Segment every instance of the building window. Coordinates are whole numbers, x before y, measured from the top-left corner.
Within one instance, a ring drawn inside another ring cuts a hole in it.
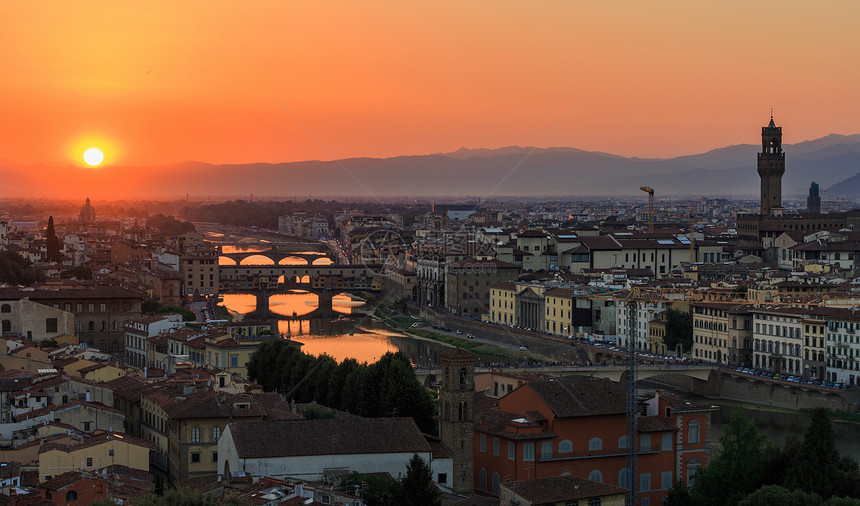
[[[602,440],[596,437],[589,440],[589,444],[588,445],[589,451],[597,451],[602,450]],[[596,481],[598,480],[594,480],[592,481]]]
[[[588,500],[587,506],[601,506],[601,498],[592,498]]]
[[[627,435],[623,435],[625,436],[621,436],[618,440],[618,448],[620,449],[624,449],[628,448],[629,444],[628,443],[629,439]]]
[[[669,490],[672,485],[672,471],[666,471],[661,473],[661,490]]]
[[[699,471],[701,467],[701,462],[697,459],[694,458],[687,461],[687,487],[693,487],[695,478]]]
[[[447,473],[438,473],[437,482],[437,483],[442,484],[446,484],[447,482]],[[486,479],[486,477],[483,478]]]
[[[487,490],[487,473],[485,468],[481,468],[479,474],[479,489],[482,490]]]
[[[214,452],[212,452],[212,462],[218,462],[218,452],[216,451]]]
[[[108,456],[112,457],[116,454],[114,454],[114,449],[109,449],[108,454]]]
[[[500,493],[500,476],[498,472],[494,472],[492,476],[492,492],[493,494],[498,496]]]
[[[195,443],[200,441],[200,429],[196,427],[192,429],[191,434],[191,442],[195,442]]]
[[[93,461],[91,457],[88,457],[86,460],[86,466],[88,467],[92,467],[92,465]]]
[[[541,444],[541,458],[545,460],[552,458],[552,441],[543,441]]]
[[[45,322],[46,324],[46,333],[56,333],[57,331],[58,326],[57,322],[57,318],[46,318]]]
[[[495,456],[499,456],[500,452],[500,442],[498,438],[494,436],[493,441],[493,455]]]
[[[640,491],[649,491],[651,488],[650,473],[641,473],[640,476]]]
[[[688,443],[698,443],[700,440],[700,425],[697,420],[689,421],[688,428]]]
[[[480,434],[480,452],[485,453],[486,451],[486,435],[484,434]]]
[[[630,488],[631,485],[629,479],[629,470],[626,466],[619,471],[618,476],[618,486],[624,488]]]
[[[515,458],[515,443],[509,441],[508,444],[508,459],[510,460],[514,460]]]
[[[642,434],[640,437],[640,450],[643,451],[650,451],[651,449],[651,435],[649,434]]]
[[[672,447],[672,438],[673,434],[671,432],[667,432],[662,434],[662,451],[671,451]]]
[[[212,433],[212,440],[213,442],[217,442],[220,438],[221,432],[221,428],[219,427],[214,427]]]
[[[567,440],[562,440],[559,444],[559,453],[571,453],[573,450],[573,446],[571,441],[566,439]]]
[[[588,477],[589,480],[597,482],[602,482],[603,480],[602,473],[598,470],[592,470]]]
[[[69,502],[77,501],[78,500],[78,496],[76,491],[72,490],[66,493],[66,501]]]
[[[11,313],[11,305],[7,304],[2,304],[4,305],[0,306],[0,313]]]
[[[200,461],[200,453],[198,452],[193,452],[195,453],[191,453],[191,462],[194,463],[199,463]]]
[[[523,445],[523,462],[529,462],[534,461],[535,446],[534,442],[525,442]]]

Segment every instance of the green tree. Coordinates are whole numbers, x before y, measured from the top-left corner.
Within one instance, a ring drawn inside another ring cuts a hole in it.
[[[852,497],[832,497],[824,503],[824,506],[860,506],[860,499]]]
[[[432,480],[432,473],[428,465],[419,455],[414,454],[407,465],[407,472],[401,483],[403,490],[404,502],[412,506],[441,506],[440,492]]]
[[[61,262],[61,257],[59,240],[56,234],[53,217],[49,215],[49,218],[46,233],[46,256],[48,261],[57,263]]]
[[[810,425],[805,434],[804,438],[786,478],[785,485],[791,489],[800,489],[829,499],[836,491],[839,471],[839,454],[836,449],[830,417],[826,409],[818,408],[812,412]]]
[[[739,506],[807,506],[821,504],[823,502],[820,496],[808,493],[801,490],[791,490],[775,485],[764,486],[752,493],[738,503]]]
[[[436,424],[434,418],[436,403],[431,393],[417,379],[408,357],[402,353],[387,353],[372,365],[360,364],[354,360],[347,360],[339,364],[327,356],[314,357],[303,352],[286,340],[272,340],[260,344],[247,364],[249,377],[260,384],[268,391],[276,390],[299,402],[316,401],[329,407],[368,417],[384,417],[397,416],[412,417],[421,430],[431,434],[435,432]]]
[[[29,261],[13,251],[0,251],[0,283],[6,283],[14,285],[31,285],[42,280],[42,274],[40,270],[32,265]]]
[[[792,434],[787,437],[782,448],[772,446],[766,449],[765,454],[766,463],[763,478],[763,484],[768,485],[784,485],[786,477],[795,460],[796,456],[801,444],[797,436]]]
[[[689,351],[692,347],[693,333],[693,319],[691,313],[668,308],[666,314],[667,319],[666,324],[666,334],[664,338],[667,350],[675,350],[678,344],[682,344],[683,350]]]
[[[677,480],[669,490],[663,502],[663,506],[693,506],[692,497],[689,490],[681,480]]]
[[[141,310],[143,314],[148,315],[154,315],[163,305],[159,300],[151,297],[146,297],[141,303]]]
[[[765,453],[769,446],[766,437],[758,432],[753,421],[740,410],[735,410],[730,421],[724,428],[724,434],[720,439],[722,450],[720,454],[714,458],[710,465],[697,476],[691,494],[696,505],[717,506],[736,504],[750,493],[758,489],[762,484],[766,464]]]
[[[302,409],[300,413],[306,420],[323,419],[334,419],[338,416],[337,412],[331,409],[321,406],[315,404],[311,404]]]
[[[60,277],[64,279],[73,278],[80,280],[92,280],[92,271],[91,267],[82,265],[83,266],[77,266],[64,270],[60,272]]]

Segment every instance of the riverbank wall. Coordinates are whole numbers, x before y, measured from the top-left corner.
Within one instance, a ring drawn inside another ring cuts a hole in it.
[[[821,407],[853,413],[860,412],[860,393],[853,390],[826,390],[806,387],[806,385],[769,382],[737,376],[716,369],[706,381],[686,376],[668,374],[650,378],[647,381],[656,385],[715,399],[724,399],[756,405],[782,409],[799,410]]]

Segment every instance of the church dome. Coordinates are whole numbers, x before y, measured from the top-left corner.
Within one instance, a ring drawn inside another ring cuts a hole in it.
[[[79,217],[79,222],[82,224],[91,224],[95,222],[95,211],[90,202],[88,197],[85,204],[81,209]]]

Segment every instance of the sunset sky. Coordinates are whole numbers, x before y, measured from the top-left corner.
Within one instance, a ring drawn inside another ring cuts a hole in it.
[[[834,133],[860,133],[860,34],[856,27],[860,12],[859,2],[702,2],[440,1],[420,3],[397,1],[275,1],[231,2],[42,0],[0,3],[0,64],[0,160],[37,165],[82,165],[83,150],[94,145],[105,152],[105,164],[132,166],[195,160],[216,163],[273,162],[365,156],[379,157],[452,151],[462,147],[565,146],[647,157],[663,157],[700,152],[729,144],[754,143],[772,108],[790,143]]]

